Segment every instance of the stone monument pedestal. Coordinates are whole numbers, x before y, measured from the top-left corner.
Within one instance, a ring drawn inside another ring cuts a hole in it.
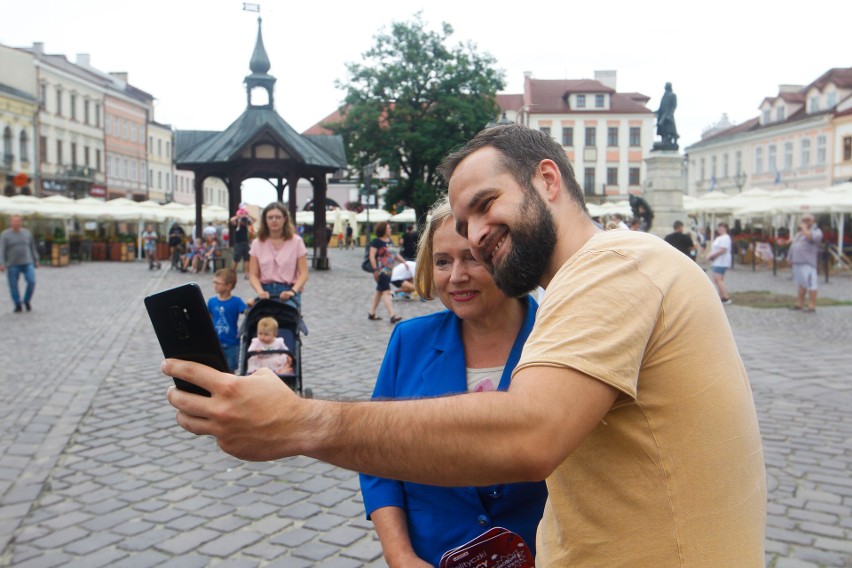
[[[681,220],[688,228],[689,224],[683,204],[683,194],[682,157],[678,151],[664,151],[656,150],[651,152],[645,160],[646,168],[645,199],[651,207],[654,214],[653,224],[650,232],[662,237],[672,232],[674,221]]]

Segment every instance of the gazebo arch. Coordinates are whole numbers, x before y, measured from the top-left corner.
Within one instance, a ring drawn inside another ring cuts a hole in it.
[[[263,44],[261,28],[262,21],[259,16],[256,44],[250,62],[251,74],[244,78],[247,96],[247,109],[223,132],[177,130],[175,140],[176,168],[193,171],[195,176],[196,227],[199,232],[202,227],[203,182],[206,177],[219,177],[228,189],[228,215],[233,216],[242,200],[241,185],[244,180],[257,177],[274,180],[278,200],[283,202],[284,190],[288,191],[289,212],[294,221],[296,212],[296,189],[299,179],[310,181],[315,205],[314,241],[317,251],[312,264],[317,269],[328,269],[325,205],[327,190],[327,175],[345,167],[346,159],[342,138],[336,135],[314,136],[301,135],[279,116],[274,107],[274,86],[277,79],[269,74],[270,63]],[[259,89],[265,91],[266,99],[261,101],[252,94]]]

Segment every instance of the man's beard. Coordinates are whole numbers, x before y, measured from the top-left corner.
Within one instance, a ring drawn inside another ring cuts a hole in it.
[[[510,230],[511,240],[511,247],[501,265],[488,264],[497,287],[508,297],[518,297],[529,292],[539,285],[542,276],[553,253],[557,238],[556,225],[552,214],[534,188],[526,188],[516,226]]]

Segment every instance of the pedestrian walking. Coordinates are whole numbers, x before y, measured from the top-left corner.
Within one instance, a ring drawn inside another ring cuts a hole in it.
[[[732,303],[724,278],[726,271],[732,266],[732,241],[728,233],[728,225],[723,222],[718,224],[717,229],[717,236],[714,240],[711,246],[711,251],[706,258],[711,261],[711,269],[712,279],[718,291],[722,304],[727,305]]]
[[[6,271],[11,298],[14,304],[14,312],[21,313],[24,306],[28,312],[32,309],[31,303],[36,283],[36,276],[35,269],[39,266],[38,253],[33,236],[28,229],[24,228],[22,217],[18,215],[11,215],[10,220],[10,227],[0,234],[0,272]],[[21,300],[18,283],[20,276],[24,277],[26,284],[25,295]]]
[[[811,313],[815,312],[816,307],[818,275],[817,270],[817,262],[819,250],[823,235],[812,214],[806,214],[802,217],[799,229],[794,236],[790,245],[787,258],[791,262],[793,280],[798,286],[796,302],[792,309]],[[808,296],[808,304],[805,308],[805,300]]]
[[[395,261],[405,262],[404,258],[391,247],[392,242],[388,233],[388,225],[385,221],[375,224],[376,238],[370,242],[369,251],[369,259],[373,272],[373,277],[376,283],[376,287],[368,314],[368,320],[382,320],[376,313],[379,303],[383,302],[390,317],[390,322],[394,324],[402,320],[402,317],[396,314],[392,304],[390,293],[391,274]]]
[[[157,248],[158,235],[156,231],[154,231],[152,225],[147,225],[145,230],[142,234],[143,248],[144,253],[148,261],[149,270],[153,270],[155,268],[160,269],[161,265],[157,257],[156,246]]]

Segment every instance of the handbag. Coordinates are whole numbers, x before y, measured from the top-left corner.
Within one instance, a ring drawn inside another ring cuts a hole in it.
[[[374,270],[370,262],[369,253],[370,246],[368,242],[365,252],[364,258],[361,265],[361,269],[366,272],[373,273]]]

